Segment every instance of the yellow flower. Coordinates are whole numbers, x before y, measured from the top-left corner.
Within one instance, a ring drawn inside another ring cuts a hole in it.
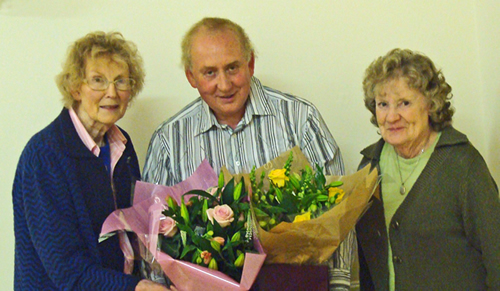
[[[307,221],[311,219],[311,214],[312,213],[308,212],[303,213],[305,214],[297,215],[295,218],[293,222],[294,223],[303,221]]]
[[[273,183],[275,185],[278,187],[283,187],[285,183],[285,181],[289,181],[289,179],[285,174],[286,170],[284,169],[277,169],[275,170],[274,170],[269,173],[269,177]]]
[[[329,193],[329,198],[335,197],[333,198],[335,199],[334,203],[337,204],[341,202],[345,194],[344,190],[340,188],[336,187],[332,187],[328,189]]]

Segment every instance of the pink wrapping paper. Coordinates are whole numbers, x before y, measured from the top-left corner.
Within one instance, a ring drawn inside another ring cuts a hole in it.
[[[266,257],[259,244],[255,245],[260,254],[246,253],[241,282],[237,282],[225,274],[181,260],[177,260],[162,252],[157,248],[158,238],[159,222],[164,206],[166,197],[170,196],[179,203],[183,193],[196,189],[204,190],[217,185],[218,176],[205,160],[198,168],[192,176],[177,185],[170,187],[142,182],[137,182],[135,189],[133,207],[117,210],[108,216],[101,230],[101,236],[120,230],[130,231],[134,232],[160,265],[167,276],[180,291],[197,290],[249,290],[254,282]],[[189,195],[185,195],[185,201],[189,200]]]

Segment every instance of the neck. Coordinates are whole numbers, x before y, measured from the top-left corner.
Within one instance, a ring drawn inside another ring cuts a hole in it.
[[[243,114],[236,116],[232,115],[234,116],[223,117],[219,116],[216,115],[217,121],[221,124],[225,124],[232,128],[234,130],[237,126],[243,117]]]
[[[420,142],[416,142],[408,146],[402,146],[400,147],[394,146],[394,148],[398,156],[402,157],[406,159],[410,159],[415,157],[423,153],[435,140],[437,136],[436,132],[431,130],[429,134],[426,137],[422,138]]]
[[[75,108],[76,113],[86,130],[97,145],[101,147],[105,145],[104,137],[106,133],[111,127],[110,125],[103,124],[95,121],[86,114],[85,110],[79,110],[79,108]]]

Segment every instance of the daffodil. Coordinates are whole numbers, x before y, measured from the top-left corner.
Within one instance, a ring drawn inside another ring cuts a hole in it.
[[[337,204],[341,202],[345,194],[344,190],[340,188],[336,187],[331,187],[328,189],[329,193],[329,200],[334,202],[331,202]]]
[[[284,169],[275,169],[277,170],[273,170],[269,173],[269,177],[275,186],[279,187],[283,187],[285,185],[285,181],[289,181],[289,179],[286,175],[286,170]]]
[[[294,223],[303,221],[307,221],[311,219],[311,213],[309,212],[305,212],[305,213],[295,216],[295,218],[293,222]]]

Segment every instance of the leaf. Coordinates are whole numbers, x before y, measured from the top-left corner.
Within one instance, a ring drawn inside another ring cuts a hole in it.
[[[326,180],[325,176],[323,172],[323,167],[320,167],[317,163],[316,166],[316,170],[317,170],[315,174],[316,185],[319,190],[324,189],[324,186],[326,182]]]
[[[228,259],[229,257],[230,262],[234,262],[235,261],[235,257],[232,245],[232,242],[228,239],[224,248],[227,249]]]
[[[272,214],[286,213],[287,211],[286,209],[278,206],[273,206],[263,205],[263,208],[264,206],[266,212]]]
[[[265,212],[259,208],[257,207],[255,207],[254,210],[256,216],[259,217],[269,217],[269,215]]]
[[[183,250],[179,258],[182,259],[190,252],[195,251],[197,248],[193,245],[186,245]]]
[[[207,191],[197,190],[192,190],[188,192],[182,195],[184,196],[190,194],[195,194],[209,199],[210,203],[215,203],[219,204],[219,202],[216,197],[215,197],[209,193],[205,192]]]
[[[312,202],[316,200],[316,199],[320,194],[314,193],[316,194],[310,194],[305,196],[301,202],[300,204],[302,209],[307,209],[312,203]]]
[[[233,203],[234,199],[233,194],[235,189],[234,182],[234,178],[232,178],[226,185],[221,195],[221,199],[220,204],[225,204],[230,205]]]
[[[159,235],[159,241],[161,241],[161,247],[162,251],[163,251],[172,257],[175,258],[179,257],[180,253],[181,245],[180,235],[177,235],[172,238],[167,238],[162,235]]]
[[[297,206],[299,203],[297,198],[293,195],[287,192],[284,192],[283,195],[283,199],[280,205],[280,206],[287,211],[284,212],[289,213],[294,213],[298,211],[298,207]]]

